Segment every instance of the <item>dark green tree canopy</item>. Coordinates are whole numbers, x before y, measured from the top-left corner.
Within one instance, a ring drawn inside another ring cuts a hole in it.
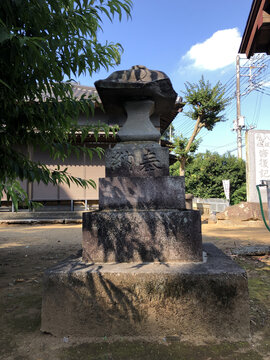
[[[63,159],[73,152],[83,151],[92,156],[92,149],[75,146],[74,142],[76,133],[81,132],[81,141],[85,139],[89,131],[94,131],[96,135],[99,129],[90,125],[83,129],[78,126],[77,119],[80,111],[90,115],[95,107],[91,98],[74,99],[71,83],[63,80],[87,72],[91,75],[102,67],[107,69],[119,63],[122,50],[121,44],[107,43],[101,44],[98,39],[98,31],[101,30],[102,18],[107,17],[111,20],[116,16],[121,20],[123,12],[130,17],[131,0],[1,0],[0,5],[0,123],[0,161],[1,165],[0,182],[0,197],[4,190],[17,205],[18,194],[25,196],[16,179],[57,183],[73,181],[82,186],[95,185],[91,180],[87,181],[69,176],[67,172],[56,169],[52,171],[48,167],[30,160],[27,155],[28,147],[38,147],[50,153],[51,157]],[[109,128],[102,127],[107,133]],[[99,155],[101,150],[97,148]]]
[[[231,203],[234,204],[246,200],[246,169],[245,162],[241,159],[237,159],[236,157],[229,154],[221,155],[207,151],[206,153],[202,153],[196,154],[192,160],[187,164],[186,169],[185,176],[186,192],[191,193],[196,197],[207,198],[225,198],[222,182],[225,178],[230,180],[230,185]],[[170,169],[172,175],[178,175],[177,170],[180,171],[172,165]]]

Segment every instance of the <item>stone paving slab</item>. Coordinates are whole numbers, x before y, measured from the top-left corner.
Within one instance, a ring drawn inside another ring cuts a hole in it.
[[[233,249],[231,249],[231,253],[232,255],[249,256],[256,256],[269,255],[270,253],[270,246],[244,246],[244,247]]]
[[[78,223],[78,224],[82,223],[82,217],[83,211],[38,211],[32,212],[26,211],[12,212],[4,211],[0,213],[0,224],[59,224]]]
[[[0,224],[31,224],[29,225],[38,224],[70,224],[74,223],[76,224],[80,224],[82,223],[82,219],[18,219],[14,220],[0,220]]]

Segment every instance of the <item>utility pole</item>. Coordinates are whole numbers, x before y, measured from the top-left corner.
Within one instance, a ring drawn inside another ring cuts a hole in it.
[[[169,141],[172,142],[172,124],[170,124],[169,129]]]
[[[249,78],[249,84],[250,82],[249,88],[241,95],[246,95],[260,87],[260,82],[255,82],[256,77],[266,68],[265,64],[260,65],[264,59],[264,55],[257,57],[253,56],[248,66],[240,66],[240,55],[237,55],[236,60],[236,100],[237,114],[236,119],[234,122],[234,126],[233,130],[237,131],[237,148],[238,158],[242,159],[242,131],[245,127],[245,121],[244,116],[241,115],[241,104],[240,106],[241,99],[240,84],[240,80],[241,76]],[[249,68],[249,74],[241,74],[241,68]],[[254,70],[257,69],[257,73],[252,74],[252,70]]]
[[[236,60],[236,94],[237,104],[236,102],[237,108],[237,113],[236,124],[235,129],[237,133],[237,150],[238,158],[242,160],[242,129],[244,126],[244,119],[241,115],[240,96],[241,96],[240,91],[240,55],[237,55]]]

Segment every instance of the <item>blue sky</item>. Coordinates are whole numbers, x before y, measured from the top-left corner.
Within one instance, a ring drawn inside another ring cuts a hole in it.
[[[228,83],[228,95],[233,95],[235,90],[235,59],[251,6],[252,0],[201,1],[197,0],[190,1],[184,0],[133,0],[132,19],[127,20],[123,16],[122,23],[116,20],[112,23],[104,19],[103,30],[99,35],[101,41],[106,41],[120,42],[124,49],[120,65],[108,72],[102,70],[91,78],[86,75],[79,78],[80,84],[92,86],[95,80],[106,78],[113,70],[127,69],[134,65],[144,65],[151,69],[164,71],[170,78],[176,92],[181,96],[186,81],[196,82],[203,76],[213,84],[220,80],[223,84]],[[234,101],[225,112],[226,122],[217,124],[212,132],[201,131],[202,142],[198,150],[203,152],[207,149],[211,151],[226,152],[236,148],[236,133],[231,130],[236,114],[236,105]],[[257,124],[257,129],[270,129],[270,122],[267,116],[269,112],[269,96],[257,91],[254,91],[243,97],[242,106],[242,113],[245,117],[248,125]],[[188,137],[192,130],[193,122],[180,113],[173,123],[178,133],[182,133]],[[241,77],[242,93],[247,87],[248,77]],[[257,61],[258,65],[268,61],[269,56],[262,61]],[[242,68],[242,74],[247,73],[248,69]],[[265,76],[269,77],[270,71],[266,69]],[[245,64],[246,60],[241,60],[241,65]],[[270,88],[264,88],[270,93]],[[236,150],[232,154],[236,154]]]

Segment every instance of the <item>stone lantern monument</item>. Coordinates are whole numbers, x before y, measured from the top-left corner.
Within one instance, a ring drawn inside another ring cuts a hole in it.
[[[126,121],[118,133],[118,142],[115,147],[106,151],[106,177],[99,180],[99,210],[83,213],[83,228],[82,257],[72,257],[45,273],[42,313],[42,330],[60,336],[112,337],[125,336],[136,338],[142,336],[156,338],[173,335],[183,339],[246,339],[249,333],[247,277],[245,271],[211,244],[202,244],[200,212],[186,209],[184,177],[169,177],[169,151],[159,145],[160,134],[151,121],[153,116],[167,115],[174,104],[177,96],[168,77],[163,72],[150,70],[143,66],[134,66],[128,70],[115,72],[106,79],[94,83],[106,111],[113,109],[126,114]]]

